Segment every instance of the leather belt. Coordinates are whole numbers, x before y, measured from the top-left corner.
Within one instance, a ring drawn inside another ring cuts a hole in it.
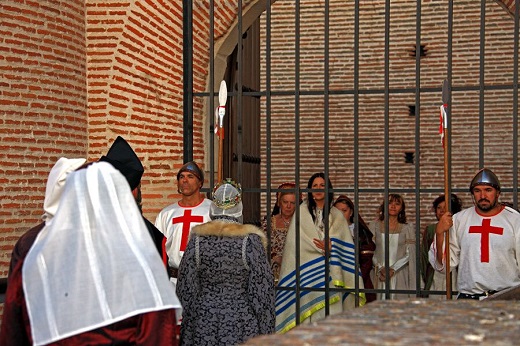
[[[490,290],[483,293],[477,294],[471,294],[459,293],[457,297],[457,299],[469,299],[480,300],[492,295],[498,292],[499,291],[494,290]]]

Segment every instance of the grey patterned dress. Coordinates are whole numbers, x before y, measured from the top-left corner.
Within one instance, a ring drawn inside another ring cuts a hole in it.
[[[180,265],[177,287],[177,294],[183,307],[183,315],[181,329],[181,345],[232,345],[239,344],[257,335],[274,333],[275,321],[275,309],[274,305],[275,293],[273,276],[265,249],[266,239],[261,230],[254,226],[213,221],[193,228],[190,239]]]

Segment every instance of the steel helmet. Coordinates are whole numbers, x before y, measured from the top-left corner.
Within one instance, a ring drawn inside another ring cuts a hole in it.
[[[477,173],[471,182],[469,191],[472,192],[474,187],[478,185],[486,185],[491,186],[500,191],[501,189],[500,183],[496,175],[490,170],[486,168],[483,168]]]
[[[200,168],[194,161],[190,161],[183,165],[179,170],[177,174],[177,180],[179,180],[181,172],[189,172],[195,175],[203,185],[204,181],[204,174],[202,170]]]

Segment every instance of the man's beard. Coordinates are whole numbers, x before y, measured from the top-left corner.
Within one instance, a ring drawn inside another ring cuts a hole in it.
[[[492,203],[486,199],[481,199],[477,204],[477,208],[481,210],[482,211],[486,212],[491,210],[496,207],[497,203],[497,202],[496,198],[493,203]],[[490,204],[488,205],[481,205],[482,200],[483,201],[486,201]]]

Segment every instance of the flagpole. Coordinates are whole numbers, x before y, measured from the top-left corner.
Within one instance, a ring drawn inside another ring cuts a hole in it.
[[[224,141],[224,125],[223,121],[225,113],[225,109],[227,98],[227,88],[226,84],[224,80],[222,80],[220,85],[219,92],[219,106],[217,109],[217,117],[216,122],[218,122],[219,151],[218,156],[218,183],[222,182],[223,169]]]
[[[444,153],[444,194],[445,198],[446,212],[451,212],[451,196],[449,180],[449,162],[450,140],[450,134],[448,130],[449,126],[449,116],[450,112],[449,107],[450,89],[448,80],[447,79],[443,81],[442,90],[442,94],[443,104],[441,108],[441,124],[443,131],[442,142]],[[446,280],[446,299],[451,301],[451,279],[450,256],[450,235],[449,237],[450,229],[445,234],[445,258]]]

